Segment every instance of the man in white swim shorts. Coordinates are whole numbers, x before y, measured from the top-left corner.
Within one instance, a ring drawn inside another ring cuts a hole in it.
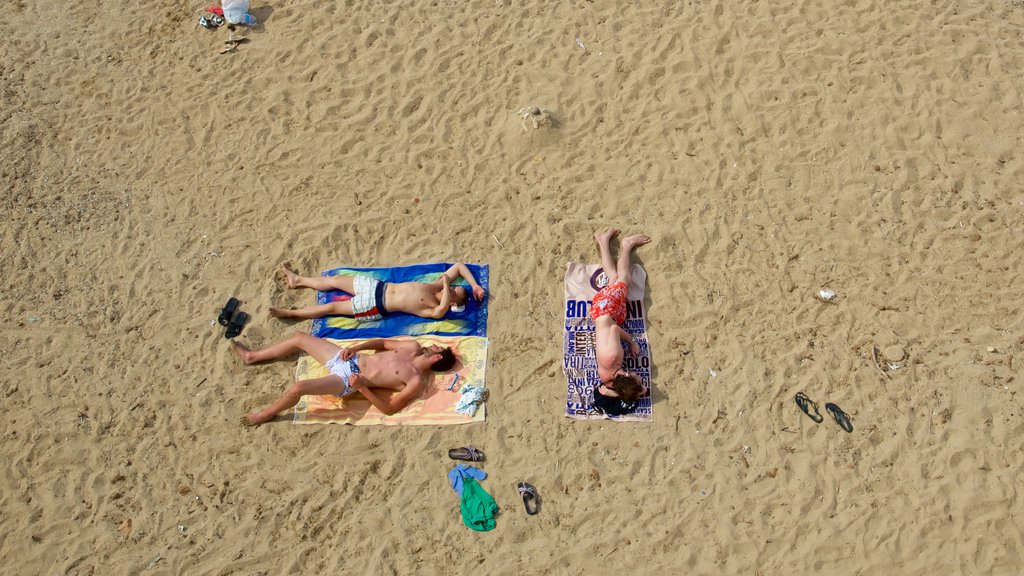
[[[379,281],[371,277],[359,275],[353,277],[353,297],[350,302],[352,315],[357,321],[366,322],[381,320],[387,313],[385,302],[387,283]]]
[[[282,318],[299,318],[308,319],[336,315],[353,316],[357,321],[366,322],[379,320],[391,312],[402,312],[426,318],[440,319],[450,311],[458,313],[464,309],[471,292],[476,302],[481,302],[487,293],[477,282],[468,268],[462,262],[452,266],[433,282],[418,282],[384,283],[365,275],[301,276],[291,270],[287,263],[281,263],[280,268],[286,279],[289,288],[309,288],[321,291],[340,290],[354,295],[353,299],[295,309],[270,308],[271,316]],[[461,277],[469,284],[469,290],[462,286],[452,286],[451,282]]]
[[[302,333],[296,333],[284,341],[260,350],[251,350],[236,341],[234,349],[246,365],[286,357],[301,351],[305,352],[324,365],[331,374],[320,378],[298,381],[267,408],[249,414],[241,419],[246,426],[254,426],[269,422],[277,414],[296,405],[303,395],[331,395],[343,396],[358,392],[385,414],[394,414],[420,395],[433,371],[444,372],[451,370],[457,361],[452,349],[439,346],[423,347],[413,340],[375,339],[344,349],[327,340]],[[380,351],[373,354],[358,355],[363,350]],[[380,395],[381,390],[395,392],[387,397]]]

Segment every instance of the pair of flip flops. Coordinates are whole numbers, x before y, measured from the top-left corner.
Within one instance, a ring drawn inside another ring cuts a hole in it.
[[[528,515],[535,515],[539,512],[540,504],[540,499],[535,487],[528,483],[520,481],[517,485],[517,489],[523,502]],[[486,459],[485,453],[471,446],[449,449],[448,454],[449,458],[456,460],[460,460],[474,462],[480,462]]]
[[[230,339],[240,335],[245,324],[249,321],[250,317],[246,312],[239,310],[240,302],[237,298],[231,297],[222,309],[218,317],[218,324],[226,327],[225,338]]]
[[[795,397],[795,402],[802,411],[816,423],[822,423],[823,417],[819,411],[817,404],[802,392],[798,392]],[[825,403],[825,410],[830,414],[843,430],[850,434],[853,430],[853,427],[849,417],[839,406],[833,403]]]

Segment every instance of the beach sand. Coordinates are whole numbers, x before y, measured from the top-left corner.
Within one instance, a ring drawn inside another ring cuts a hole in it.
[[[195,5],[144,0],[133,4],[11,0],[0,23],[0,260],[2,264],[0,562],[7,574],[612,574],[1020,574],[1024,568],[1019,489],[1024,456],[1020,374],[1024,351],[1022,266],[1024,3],[1013,2],[656,2],[634,7],[613,2],[254,2],[252,12],[265,24],[232,54],[219,55],[228,31],[199,28]],[[212,320],[232,294],[254,318],[239,340],[258,347],[309,327],[268,317],[269,306],[312,304],[310,291],[287,291],[275,269],[284,259],[307,274],[342,265],[377,266],[460,260],[491,265],[487,422],[481,425],[407,428],[270,425],[243,430],[238,417],[272,400],[290,384],[295,361],[244,368]],[[655,372],[653,424],[580,423],[563,417],[566,387],[561,371],[562,277],[567,261],[597,262],[593,233],[609,225],[654,237],[636,256],[648,273],[648,326]],[[447,448],[467,445],[486,451],[487,489],[502,508],[494,532],[476,533],[463,526],[447,476]],[[851,413],[854,432],[804,417],[792,400],[797,391]],[[514,487],[521,479],[535,484],[543,500],[541,514],[527,517]],[[558,128],[524,123],[518,112],[529,105],[550,110]],[[813,298],[823,288],[838,294],[832,305]]]

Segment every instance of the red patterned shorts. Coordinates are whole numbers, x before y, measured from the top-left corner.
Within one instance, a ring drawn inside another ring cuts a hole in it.
[[[622,325],[626,319],[627,313],[626,307],[627,285],[620,281],[605,287],[596,294],[593,301],[590,313],[591,317],[595,320],[600,317],[605,316],[611,316],[617,324]]]

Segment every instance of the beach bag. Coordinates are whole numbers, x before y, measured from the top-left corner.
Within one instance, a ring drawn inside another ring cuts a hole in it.
[[[227,22],[234,24],[248,24],[250,17],[248,13],[249,9],[249,0],[222,0],[222,6],[224,13],[224,17]]]

